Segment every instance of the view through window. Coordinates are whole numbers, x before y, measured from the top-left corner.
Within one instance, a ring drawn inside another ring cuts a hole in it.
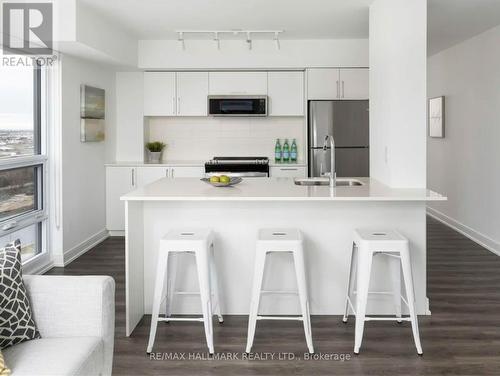
[[[22,261],[27,261],[44,252],[45,226],[46,216],[44,198],[44,173],[46,161],[46,154],[41,141],[42,130],[41,113],[41,82],[42,70],[35,65],[0,66],[0,247],[19,238],[22,246]]]

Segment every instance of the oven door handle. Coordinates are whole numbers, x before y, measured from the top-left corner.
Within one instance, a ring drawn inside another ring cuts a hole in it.
[[[205,175],[207,177],[225,175],[231,177],[269,177],[268,173],[264,172],[227,172],[222,171],[218,172],[206,172]]]

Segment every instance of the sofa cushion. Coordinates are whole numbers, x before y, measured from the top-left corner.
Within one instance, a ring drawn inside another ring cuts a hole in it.
[[[21,244],[19,240],[0,248],[0,349],[28,340],[40,338],[40,334],[36,328],[32,315],[30,304],[22,278],[21,263]]]
[[[100,337],[68,337],[66,338],[45,338],[24,342],[9,348],[3,351],[6,362],[9,366],[13,376],[25,375],[36,376],[48,375],[52,376],[71,375],[100,375],[103,371],[103,343]]]

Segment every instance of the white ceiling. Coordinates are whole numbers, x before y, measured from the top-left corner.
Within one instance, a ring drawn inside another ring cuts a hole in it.
[[[162,0],[79,0],[83,3],[103,14],[110,20],[115,20],[131,31],[140,39],[177,39],[174,30],[181,29],[209,30],[220,29],[282,29],[286,31],[279,37],[285,39],[363,38],[368,38],[368,26],[369,6],[374,0]]]
[[[104,0],[78,0],[82,3],[104,15],[112,22],[116,22],[133,33],[137,39],[177,39],[174,30],[183,29],[204,30],[261,29],[281,29],[285,31],[279,38],[290,39],[368,38],[369,7],[373,0]],[[500,0],[428,0],[428,54],[432,55],[500,24]]]
[[[432,55],[472,37],[500,24],[500,0],[428,0],[428,55]]]

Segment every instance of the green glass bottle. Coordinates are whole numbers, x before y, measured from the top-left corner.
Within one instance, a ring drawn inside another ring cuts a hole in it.
[[[275,163],[281,163],[282,157],[282,149],[279,138],[277,140],[275,146]]]
[[[288,163],[290,160],[290,148],[288,143],[288,139],[285,139],[283,146],[283,151],[282,155],[283,155],[282,159],[284,163]]]
[[[296,141],[294,138],[291,147],[290,155],[290,159],[292,163],[296,163],[298,158],[298,153]]]

